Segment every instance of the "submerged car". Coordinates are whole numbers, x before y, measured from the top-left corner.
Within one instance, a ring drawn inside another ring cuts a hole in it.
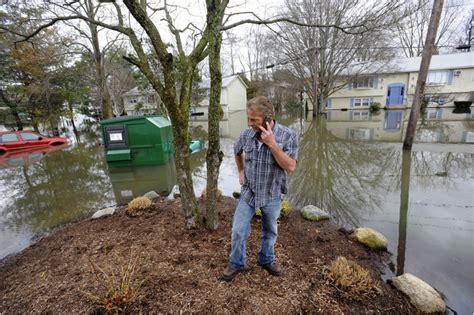
[[[26,131],[20,131],[0,132],[0,155],[4,154],[8,152],[17,151],[28,151],[33,150],[38,148],[42,148],[52,146],[58,146],[63,145],[68,143],[68,139],[61,137],[55,137],[51,138],[38,134],[34,132],[25,130]]]

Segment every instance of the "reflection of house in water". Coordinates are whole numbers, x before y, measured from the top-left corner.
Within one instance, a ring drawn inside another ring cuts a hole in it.
[[[367,110],[356,110],[352,111],[330,111],[326,113],[328,130],[336,136],[341,138],[355,140],[367,140],[393,142],[402,142],[404,139],[409,117],[409,110],[397,110],[381,111],[380,113],[374,114]],[[474,143],[474,125],[473,114],[452,114],[452,108],[429,108],[421,115],[416,134],[417,142],[469,143]]]
[[[242,110],[240,111],[228,112],[228,119],[221,120],[219,123],[219,133],[221,137],[237,139],[242,131],[248,126],[247,121],[246,110]],[[208,120],[191,120],[189,124],[196,127],[201,126],[206,132],[208,129]]]
[[[176,175],[175,164],[174,160],[172,158],[169,163],[163,165],[149,166],[121,167],[113,167],[109,165],[109,174],[117,204],[125,204],[136,197],[141,196],[150,191],[154,191],[163,196],[167,196],[172,190],[177,181]]]

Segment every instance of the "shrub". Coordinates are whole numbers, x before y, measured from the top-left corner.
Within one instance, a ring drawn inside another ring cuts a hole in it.
[[[152,204],[151,200],[145,197],[140,197],[134,198],[133,200],[129,202],[127,210],[127,214],[131,216],[136,216],[138,215]]]
[[[136,270],[139,260],[139,256],[138,255],[134,258],[131,252],[128,264],[124,267],[122,266],[119,273],[116,271],[107,272],[94,263],[90,259],[89,261],[91,265],[96,279],[99,285],[99,288],[96,293],[80,291],[84,294],[93,302],[97,304],[99,307],[104,309],[107,314],[114,314],[123,313],[129,311],[132,305],[142,297],[142,287],[145,280],[140,281],[135,278]],[[111,264],[111,266],[116,266],[120,264]]]
[[[372,295],[380,290],[375,285],[369,271],[356,263],[356,262],[348,260],[344,257],[340,256],[335,260],[331,264],[325,275],[326,278],[337,287],[350,294],[354,298],[359,299],[366,296]]]
[[[381,107],[381,104],[377,102],[373,102],[370,106],[370,111],[372,112],[376,112],[380,111]]]
[[[288,214],[292,211],[291,205],[289,203],[286,199],[283,199],[281,205],[281,209],[279,218],[282,218]],[[260,217],[261,217],[262,214],[261,209],[257,209],[255,214]]]

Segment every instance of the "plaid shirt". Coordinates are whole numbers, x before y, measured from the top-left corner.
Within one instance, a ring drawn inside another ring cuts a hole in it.
[[[267,204],[274,199],[281,198],[281,193],[286,194],[288,190],[287,172],[278,165],[269,148],[263,142],[259,149],[256,133],[251,127],[243,131],[234,146],[234,151],[235,155],[240,155],[244,152],[244,165],[245,181],[241,189],[241,198],[251,206],[259,208]],[[295,132],[288,128],[280,124],[276,124],[272,130],[277,143],[284,152],[290,157],[295,160],[297,159],[298,147],[298,140]]]

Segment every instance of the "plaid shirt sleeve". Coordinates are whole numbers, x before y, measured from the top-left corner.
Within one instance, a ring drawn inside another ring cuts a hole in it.
[[[297,160],[298,152],[298,144],[299,146],[297,135],[296,137],[296,133],[293,132],[291,135],[290,140],[284,145],[283,150],[286,154],[296,161]]]
[[[241,154],[243,150],[243,134],[241,134],[239,138],[235,143],[234,146],[234,154],[237,155],[241,155]]]

